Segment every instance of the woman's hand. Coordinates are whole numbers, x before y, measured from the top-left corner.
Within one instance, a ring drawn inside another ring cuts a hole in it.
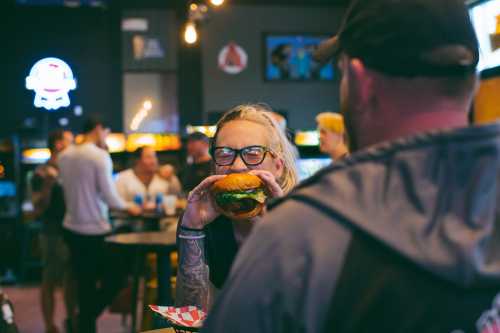
[[[161,166],[160,167],[158,171],[159,176],[166,180],[170,180],[171,178],[171,177],[175,175],[175,171],[172,165],[168,164]]]
[[[282,189],[277,182],[273,174],[268,171],[262,170],[253,170],[249,172],[249,173],[259,177],[263,181],[266,190],[266,194],[271,198],[276,198],[283,197],[284,193]],[[267,207],[264,207],[259,215],[250,220],[255,223],[259,222],[262,217],[267,213]]]
[[[225,175],[216,175],[208,177],[189,193],[187,206],[183,217],[181,225],[193,229],[203,229],[208,224],[215,220],[220,214],[217,210],[214,204],[210,193],[210,189],[215,182],[225,177]]]
[[[268,171],[262,170],[253,170],[249,172],[249,173],[259,177],[263,182],[265,184],[267,195],[271,198],[276,198],[283,197],[284,193],[282,189],[278,183],[277,183],[276,179],[272,173]]]

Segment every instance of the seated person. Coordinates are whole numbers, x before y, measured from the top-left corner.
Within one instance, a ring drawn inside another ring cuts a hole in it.
[[[155,203],[157,195],[179,194],[180,190],[179,181],[172,171],[167,178],[163,177],[158,174],[159,170],[159,166],[157,156],[155,150],[151,147],[145,147],[138,148],[134,154],[135,160],[134,167],[121,172],[117,175],[116,186],[119,194],[126,202],[134,202],[138,196],[146,210],[151,210],[156,208]]]
[[[188,136],[186,145],[188,161],[187,165],[182,169],[182,186],[186,192],[190,192],[207,177],[212,173],[212,163],[209,151],[209,138],[204,134],[200,132],[194,132]]]
[[[181,183],[179,179],[176,174],[175,169],[171,164],[167,164],[160,166],[158,171],[158,175],[168,182],[169,182],[169,194],[181,195],[183,191]]]
[[[222,215],[214,205],[209,190],[215,182],[233,173],[252,173],[261,179],[268,197],[273,198],[280,197],[288,193],[297,184],[297,175],[292,147],[284,132],[269,115],[266,108],[256,104],[238,106],[226,113],[217,125],[217,131],[212,142],[212,152],[215,174],[205,179],[189,194],[187,207],[178,230],[179,268],[177,279],[177,297],[176,301],[179,306],[194,305],[206,309],[211,302],[213,292],[212,285],[218,289],[222,287],[228,275],[234,259],[240,247],[249,234],[253,226],[260,221],[261,216],[245,219],[231,219]],[[209,277],[206,264],[209,266]]]

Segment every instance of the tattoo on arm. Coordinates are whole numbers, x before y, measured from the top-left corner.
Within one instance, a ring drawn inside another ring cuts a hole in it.
[[[197,233],[183,232],[178,236],[179,262],[179,267],[177,276],[176,303],[177,306],[184,306],[193,305],[206,310],[209,296],[209,273],[207,264],[205,259],[205,238],[202,232]]]

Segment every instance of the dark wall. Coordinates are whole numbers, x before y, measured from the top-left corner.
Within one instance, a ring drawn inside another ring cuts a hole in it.
[[[70,128],[78,131],[81,126],[82,118],[74,114],[74,106],[82,105],[83,115],[98,114],[111,125],[112,129],[121,131],[122,127],[120,42],[119,37],[120,29],[118,16],[112,14],[112,11],[99,8],[26,7],[10,7],[1,14],[8,24],[4,26],[5,39],[10,45],[1,52],[0,59],[5,66],[6,74],[5,78],[9,83],[3,93],[10,97],[2,115],[3,119],[0,123],[0,133],[4,135],[17,131],[34,131],[45,132],[47,128],[61,127],[58,122],[62,116],[68,119]],[[31,67],[36,61],[49,56],[61,58],[70,65],[77,80],[77,89],[70,92],[71,106],[51,113],[33,106],[34,92],[25,89],[25,79]]]
[[[315,7],[311,8],[301,7],[249,6],[228,5],[213,13],[209,22],[201,29],[204,97],[204,111],[209,112],[218,112],[226,110],[234,105],[246,102],[266,102],[276,109],[288,113],[291,129],[310,128],[315,126],[314,118],[315,114],[326,110],[336,110],[338,103],[338,82],[265,82],[263,76],[263,32],[278,33],[319,33],[334,34],[340,23],[342,11],[334,7]],[[249,57],[248,69],[237,75],[229,75],[218,69],[217,64],[217,59],[219,51],[232,40],[245,49]]]
[[[177,70],[178,34],[178,27],[175,10],[162,10],[158,9],[148,10],[128,10],[124,9],[122,16],[123,20],[134,18],[145,19],[148,23],[148,27],[147,31],[122,31],[122,39],[123,71],[173,71]],[[159,57],[148,56],[138,59],[134,58],[133,42],[133,38],[138,36],[142,38],[146,41],[151,39],[157,43],[163,54],[163,57]]]

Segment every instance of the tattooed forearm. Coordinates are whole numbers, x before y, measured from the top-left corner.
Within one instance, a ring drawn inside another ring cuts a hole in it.
[[[203,232],[183,232],[178,236],[179,266],[177,278],[176,299],[176,305],[181,306],[194,305],[204,309],[206,308],[208,301],[209,285],[208,287],[209,279],[208,269],[205,258],[205,236]]]

